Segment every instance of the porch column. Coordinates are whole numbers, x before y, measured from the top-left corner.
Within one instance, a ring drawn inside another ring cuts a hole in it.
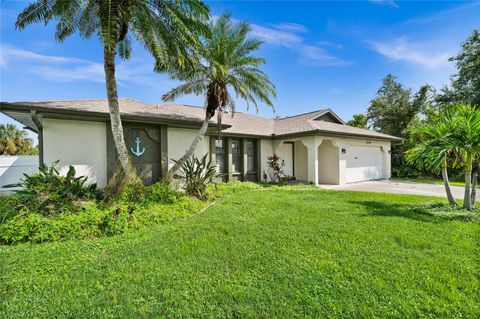
[[[321,143],[322,139],[315,136],[309,139],[309,140],[304,142],[304,143],[307,147],[308,151],[308,181],[313,183],[318,186],[318,148]]]
[[[347,154],[349,150],[349,144],[343,140],[341,139],[332,139],[332,141],[333,145],[337,147],[339,154],[339,177],[338,181],[339,185],[342,185],[346,183],[346,162]],[[343,149],[347,150],[346,151],[345,155],[342,151],[342,148]]]

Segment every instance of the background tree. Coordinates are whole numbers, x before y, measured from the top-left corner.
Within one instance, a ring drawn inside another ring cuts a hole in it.
[[[393,75],[389,74],[382,80],[382,85],[378,90],[367,111],[367,119],[371,124],[373,129],[380,132],[404,138],[408,140],[408,128],[410,124],[425,108],[428,103],[430,88],[429,86],[422,86],[418,92],[413,95],[410,89],[405,89],[402,84],[398,83]],[[402,144],[400,145],[392,145],[392,166],[397,169],[402,169],[403,171],[396,174],[407,175],[411,173],[408,170],[408,164],[405,160],[404,151],[408,149],[408,145]]]
[[[112,134],[118,158],[126,180],[137,181],[138,179],[131,163],[128,151],[125,144],[118,100],[117,85],[115,75],[115,58],[118,53],[121,58],[128,59],[131,54],[131,43],[130,32],[155,57],[155,70],[160,71],[168,70],[170,66],[168,62],[174,59],[177,65],[186,66],[192,51],[188,50],[198,42],[197,34],[207,31],[203,22],[208,16],[208,7],[198,0],[119,0],[115,1],[103,0],[38,0],[27,6],[19,15],[16,22],[16,27],[22,29],[33,23],[42,22],[46,24],[52,20],[57,21],[55,37],[60,42],[77,31],[82,38],[90,38],[93,34],[97,34],[103,45],[105,78]]]
[[[13,124],[0,124],[0,155],[34,155],[38,154],[38,149],[33,146],[33,140],[28,137],[28,133],[24,130],[20,129]]]
[[[354,114],[352,119],[346,122],[346,124],[351,126],[360,128],[365,129],[369,129],[367,116],[364,114]]]
[[[462,43],[459,54],[449,59],[450,61],[454,61],[456,65],[457,73],[451,77],[451,81],[450,86],[446,86],[442,89],[442,93],[438,97],[438,101],[442,103],[463,103],[472,105],[479,109],[480,105],[480,29],[476,29],[468,39]]]
[[[457,73],[451,77],[450,85],[444,87],[436,99],[439,105],[444,108],[450,103],[456,103],[460,102],[472,105],[478,109],[480,106],[480,29],[476,29],[472,33],[461,45],[460,53],[448,60],[454,61],[456,65]],[[480,159],[474,159],[472,173],[472,184],[477,182],[480,163]],[[473,191],[477,190],[473,187]],[[473,196],[473,201],[476,199]]]
[[[211,118],[217,113],[217,125],[221,125],[222,112],[226,110],[235,111],[235,102],[229,89],[232,89],[235,94],[247,103],[247,110],[250,102],[258,109],[257,100],[263,102],[273,108],[271,96],[276,97],[275,87],[268,77],[259,67],[266,62],[264,58],[255,57],[252,53],[260,48],[262,42],[256,39],[246,37],[251,29],[247,22],[233,23],[230,14],[224,14],[215,21],[210,23],[211,35],[203,39],[203,46],[200,59],[196,60],[192,67],[183,69],[178,68],[170,74],[173,79],[182,81],[183,83],[162,96],[163,101],[171,101],[184,94],[200,94],[205,95],[205,118],[202,126],[186,152],[169,171],[166,177],[168,181],[173,175],[193,153],[196,147],[205,134]]]

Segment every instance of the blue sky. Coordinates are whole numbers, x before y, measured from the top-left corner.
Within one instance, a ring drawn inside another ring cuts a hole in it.
[[[386,74],[392,73],[406,86],[417,90],[420,85],[427,83],[440,88],[456,70],[448,58],[458,52],[460,43],[470,35],[473,29],[480,27],[480,2],[442,1],[411,1],[373,0],[344,2],[336,1],[279,2],[261,1],[222,1],[208,2],[213,16],[229,11],[235,19],[249,21],[252,25],[252,35],[266,42],[257,54],[268,59],[268,63],[263,67],[277,87],[278,96],[275,102],[276,115],[285,116],[330,107],[346,121],[354,114],[364,112]],[[1,1],[0,73],[0,101],[105,98],[102,51],[97,37],[85,41],[74,35],[61,43],[54,41],[54,23],[46,27],[42,24],[33,25],[20,32],[14,28],[15,18],[27,3],[20,1]],[[153,104],[161,103],[160,96],[176,84],[166,76],[153,73],[153,60],[139,45],[135,45],[132,58],[127,62],[118,61],[117,73],[120,97],[129,97]],[[187,96],[177,100],[178,103],[203,105],[203,97]],[[259,115],[273,118],[274,112],[261,105]],[[244,104],[239,102],[236,111],[245,111]],[[1,122],[11,122],[6,116],[0,115]]]

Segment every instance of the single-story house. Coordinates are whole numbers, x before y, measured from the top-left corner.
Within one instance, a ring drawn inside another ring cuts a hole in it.
[[[201,156],[208,153],[217,165],[218,172],[224,173],[226,180],[245,180],[262,181],[265,171],[268,176],[267,157],[276,152],[283,164],[283,173],[298,180],[318,184],[341,184],[369,180],[390,178],[391,166],[390,152],[392,143],[401,143],[400,138],[368,130],[348,126],[330,108],[311,112],[278,119],[270,119],[245,113],[223,114],[220,139],[218,137],[216,119],[213,120],[206,137],[197,147],[195,154]],[[65,100],[60,101],[0,102],[1,112],[21,123],[27,128],[38,133],[40,154],[39,158],[40,164],[49,164],[58,160],[61,171],[70,165],[75,166],[79,174],[88,176],[90,180],[104,187],[117,166],[116,153],[111,134],[107,100]],[[125,139],[134,166],[145,183],[150,184],[158,180],[188,148],[202,123],[204,116],[204,108],[177,104],[151,105],[127,98],[119,99]]]

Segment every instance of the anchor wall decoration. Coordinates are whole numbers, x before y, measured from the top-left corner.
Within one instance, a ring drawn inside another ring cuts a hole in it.
[[[132,146],[130,149],[133,154],[138,157],[139,157],[144,154],[145,150],[145,148],[144,146],[142,150],[140,150],[140,145],[141,141],[140,137],[137,137],[135,138],[136,150],[133,150]]]

